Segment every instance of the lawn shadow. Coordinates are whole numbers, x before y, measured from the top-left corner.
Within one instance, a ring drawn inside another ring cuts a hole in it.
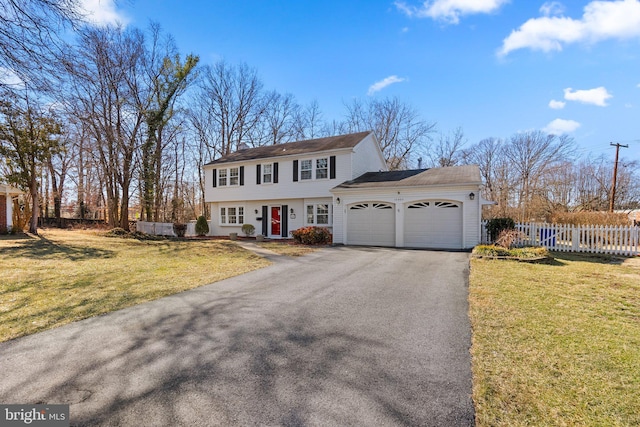
[[[434,394],[433,401],[447,396],[437,395],[436,389],[455,394],[454,386],[440,387],[443,379],[436,375],[415,375],[411,381],[399,374],[399,368],[409,362],[393,358],[394,350],[381,341],[341,331],[318,328],[303,312],[293,318],[272,314],[255,318],[251,315],[262,303],[241,291],[203,303],[187,298],[188,294],[176,295],[165,301],[182,308],[156,317],[146,317],[143,312],[152,305],[121,313],[125,331],[107,325],[93,329],[94,319],[70,328],[63,341],[51,346],[49,362],[0,387],[0,398],[29,395],[35,403],[71,403],[72,425],[134,425],[143,419],[147,425],[355,425],[375,419],[382,425],[473,425],[472,411],[461,410],[467,417],[455,418],[456,408],[445,407],[434,412],[426,408],[424,396]],[[25,341],[35,347],[20,350],[36,352],[41,342]],[[89,337],[94,334],[101,336],[99,343]],[[127,339],[117,338],[126,331]],[[101,350],[90,352],[97,344]],[[201,298],[209,296],[203,291]]]
[[[115,255],[114,251],[105,249],[85,246],[76,246],[68,244],[59,244],[42,236],[27,236],[27,239],[20,239],[15,246],[12,246],[0,248],[0,253],[3,258],[37,258],[41,260],[54,259],[67,259],[73,261],[79,261],[88,259],[111,258]]]
[[[567,265],[568,262],[587,262],[599,264],[614,265],[621,265],[629,258],[621,255],[603,254],[559,252],[552,252],[553,260],[554,262],[549,265]]]

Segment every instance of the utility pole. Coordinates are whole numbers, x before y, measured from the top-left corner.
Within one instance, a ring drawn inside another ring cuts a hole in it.
[[[613,176],[612,182],[611,195],[610,199],[609,212],[613,212],[614,208],[615,195],[616,191],[617,173],[618,162],[619,152],[620,147],[628,148],[628,145],[624,145],[616,143],[611,142],[610,145],[616,147],[616,151]]]

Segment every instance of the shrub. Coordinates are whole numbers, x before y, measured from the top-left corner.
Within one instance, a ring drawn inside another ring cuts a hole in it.
[[[242,232],[248,237],[254,234],[255,230],[255,227],[251,224],[243,224],[242,228]]]
[[[187,224],[183,223],[174,223],[173,225],[173,229],[177,237],[184,237],[186,232],[187,226]]]
[[[195,231],[198,236],[204,236],[208,234],[209,232],[209,226],[207,221],[205,217],[200,215],[197,219],[195,226]]]
[[[496,245],[509,249],[513,248],[518,241],[519,240],[527,237],[524,234],[514,229],[504,229],[499,233],[498,237],[495,241]]]
[[[117,237],[128,236],[129,232],[120,227],[116,227],[108,231],[106,234],[107,237]]]
[[[497,239],[500,234],[503,230],[510,230],[515,228],[515,221],[511,218],[494,218],[487,221],[486,228],[490,239],[493,240]]]
[[[294,239],[297,243],[313,245],[331,244],[332,236],[328,229],[324,227],[317,227],[311,226],[309,227],[305,227],[292,231],[291,233]]]
[[[474,248],[472,253],[477,256],[490,257],[507,258],[528,259],[549,258],[549,253],[547,249],[543,247],[526,247],[509,249],[501,246],[493,245],[479,245]]]

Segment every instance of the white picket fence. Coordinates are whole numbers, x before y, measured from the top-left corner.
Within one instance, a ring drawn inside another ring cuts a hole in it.
[[[147,234],[164,236],[177,237],[173,229],[173,223],[148,222],[140,221],[136,221],[136,230]],[[187,229],[185,233],[187,237],[196,235],[195,229],[195,225],[196,221],[191,221],[187,223]],[[212,224],[213,223],[209,222],[210,229],[212,229]]]
[[[516,244],[543,246],[552,251],[597,253],[633,256],[640,255],[640,227],[634,226],[602,226],[588,225],[578,226],[563,224],[531,223],[517,223],[516,230],[520,232],[521,237]],[[486,229],[486,221],[482,222],[482,243],[492,243]]]

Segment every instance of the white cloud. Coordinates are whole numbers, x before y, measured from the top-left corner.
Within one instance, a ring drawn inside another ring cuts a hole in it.
[[[375,83],[369,87],[367,94],[370,96],[379,91],[392,84],[406,81],[406,78],[400,78],[395,75],[392,75],[382,80]]]
[[[547,2],[542,5],[539,10],[542,15],[546,16],[563,15],[565,8],[561,3],[554,1],[550,1],[552,2]]]
[[[414,16],[421,18],[425,18],[440,19],[452,24],[458,24],[461,16],[473,14],[491,13],[497,10],[503,5],[511,0],[430,0],[424,1],[421,7],[409,6],[403,1],[398,0],[394,3],[398,9],[411,17]]]
[[[498,56],[504,56],[515,50],[527,48],[546,52],[562,50],[564,45],[581,42],[594,43],[608,39],[621,39],[640,38],[640,0],[626,0],[606,1],[596,0],[589,3],[585,6],[582,18],[576,19],[563,16],[545,16],[530,19],[504,39],[502,47],[498,52]],[[559,12],[557,8],[542,7],[541,13]]]
[[[578,122],[573,120],[555,119],[548,124],[543,130],[545,133],[556,135],[560,135],[570,133],[577,129],[582,125]]]
[[[25,85],[22,79],[12,70],[4,67],[0,67],[0,83],[7,86],[11,86],[15,89],[23,89]]]
[[[574,120],[556,119],[552,121],[545,127],[542,130],[551,135],[563,135],[567,133],[571,133],[577,129],[582,125]]]
[[[565,107],[566,103],[562,101],[552,100],[551,100],[548,105],[550,109],[562,109]]]
[[[116,0],[81,0],[80,5],[81,13],[85,15],[85,20],[88,22],[99,26],[113,24],[118,24],[127,25],[130,20],[126,15],[116,9]]]
[[[587,104],[590,104],[603,107],[609,105],[606,103],[607,99],[614,97],[610,94],[609,94],[605,87],[599,87],[594,89],[582,90],[575,90],[574,92],[572,88],[568,88],[564,89],[564,99],[571,101],[576,101]]]

